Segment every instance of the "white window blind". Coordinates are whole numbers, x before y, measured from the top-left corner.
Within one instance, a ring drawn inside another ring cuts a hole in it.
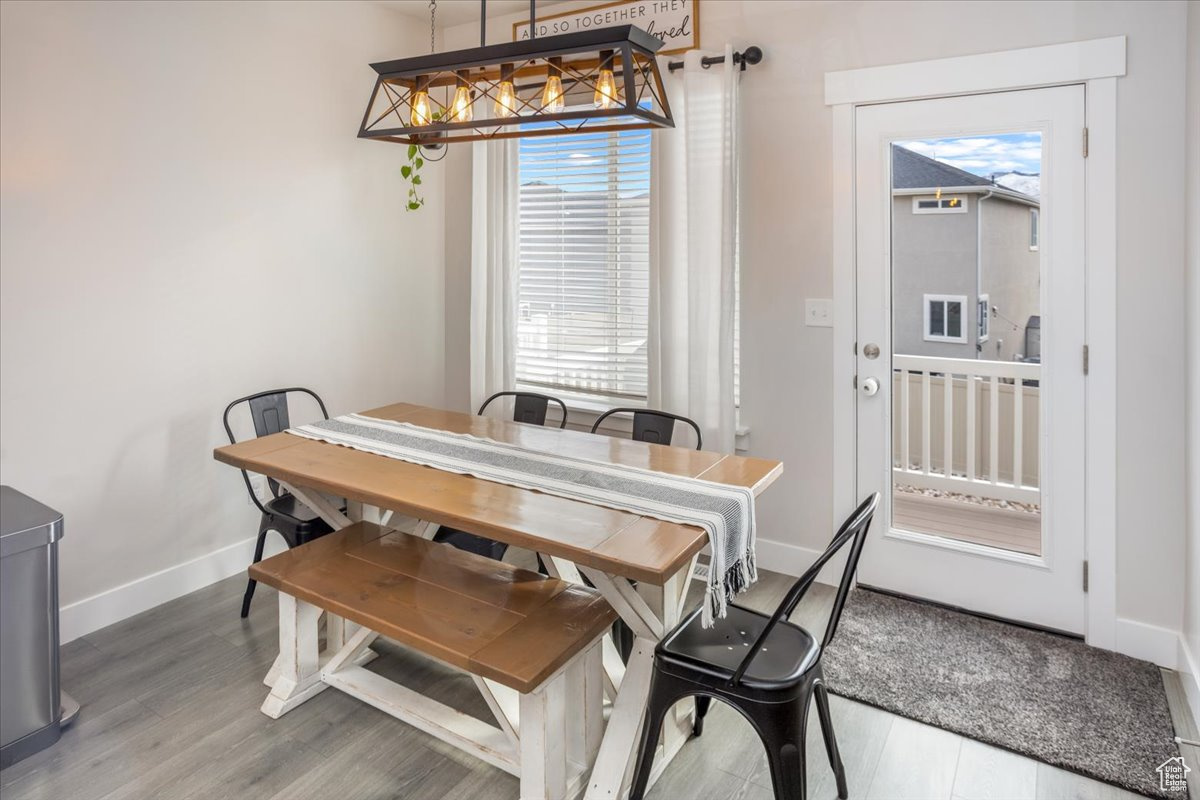
[[[516,379],[521,386],[634,401],[647,398],[647,374],[650,141],[649,130],[526,138],[519,143],[519,253]]]

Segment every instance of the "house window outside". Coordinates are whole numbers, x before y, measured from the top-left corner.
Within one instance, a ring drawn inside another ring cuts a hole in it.
[[[924,340],[932,342],[966,343],[967,339],[963,312],[967,301],[966,296],[937,295],[927,294],[924,297]]]
[[[958,195],[948,195],[943,197],[931,196],[913,196],[912,209],[914,214],[967,213],[967,197]]]
[[[1039,250],[1039,237],[1040,213],[1039,209],[1030,208],[1030,225],[1029,248],[1032,252]]]
[[[977,339],[980,343],[988,341],[990,333],[990,298],[988,294],[982,294],[978,297],[977,304]]]
[[[516,380],[520,388],[632,405],[644,404],[648,391],[649,219],[650,131],[637,130],[527,138],[519,141],[518,178],[519,219]]]

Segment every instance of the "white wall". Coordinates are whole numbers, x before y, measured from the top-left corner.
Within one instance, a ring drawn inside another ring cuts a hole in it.
[[[1188,511],[1186,533],[1185,592],[1185,611],[1180,669],[1190,674],[1185,681],[1194,718],[1200,721],[1200,0],[1191,0],[1188,5],[1187,38],[1187,151],[1186,260],[1187,286],[1186,297],[1187,403],[1187,485]]]
[[[428,204],[421,213],[405,213],[399,171],[404,149],[355,137],[374,76],[367,63],[427,48],[427,27],[375,3],[41,3],[4,2],[0,7],[0,366],[0,478],[65,513],[67,534],[60,551],[65,638],[245,567],[258,521],[236,471],[213,461],[210,451],[224,440],[219,417],[227,401],[255,390],[297,384],[315,388],[336,414],[402,399],[435,404],[442,402],[442,185],[434,172],[424,181]],[[107,591],[139,579],[133,590]]]
[[[833,523],[833,358],[831,329],[804,326],[803,299],[832,297],[831,113],[822,100],[824,72],[1121,35],[1128,35],[1128,76],[1119,80],[1118,97],[1118,358],[1118,616],[1149,625],[1149,635],[1173,641],[1183,622],[1184,439],[1183,284],[1183,137],[1185,6],[1184,2],[813,2],[701,0],[701,37],[706,47],[761,45],[767,57],[744,77],[744,98],[743,417],[752,428],[751,452],[786,462],[780,485],[762,497],[760,536],[785,546],[770,546],[774,563],[803,564],[830,534]],[[451,370],[465,369],[468,298],[461,292],[447,295],[447,360]],[[447,193],[455,207],[469,198],[469,166],[450,165]],[[446,47],[474,45],[478,28],[474,23],[446,30]],[[462,286],[466,259],[447,259],[447,285]],[[489,29],[492,42],[510,37],[512,17],[492,19]],[[470,159],[466,149],[450,158]]]

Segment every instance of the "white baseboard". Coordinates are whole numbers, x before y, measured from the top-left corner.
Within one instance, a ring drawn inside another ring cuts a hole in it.
[[[65,643],[246,570],[253,557],[255,538],[251,537],[202,556],[62,607],[60,611],[60,643]],[[268,548],[277,543],[282,550],[282,543],[272,542],[273,536],[268,538]]]
[[[1178,669],[1179,632],[1129,619],[1118,618],[1116,622],[1116,651],[1129,656],[1151,662],[1169,669]]]
[[[764,569],[774,572],[798,577],[821,555],[820,551],[792,544],[758,538],[756,542],[756,563],[759,569]],[[818,579],[819,582],[836,585],[840,577],[840,561],[831,561],[822,572]]]
[[[1196,724],[1200,726],[1200,653],[1194,653],[1189,650],[1186,640],[1180,634],[1178,642],[1177,670],[1180,676],[1189,708]]]

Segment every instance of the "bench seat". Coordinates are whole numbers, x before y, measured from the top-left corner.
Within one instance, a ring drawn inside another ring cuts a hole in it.
[[[606,601],[593,590],[370,523],[361,522],[255,564],[249,577],[450,665],[524,693],[532,692],[605,632],[617,616]]]

